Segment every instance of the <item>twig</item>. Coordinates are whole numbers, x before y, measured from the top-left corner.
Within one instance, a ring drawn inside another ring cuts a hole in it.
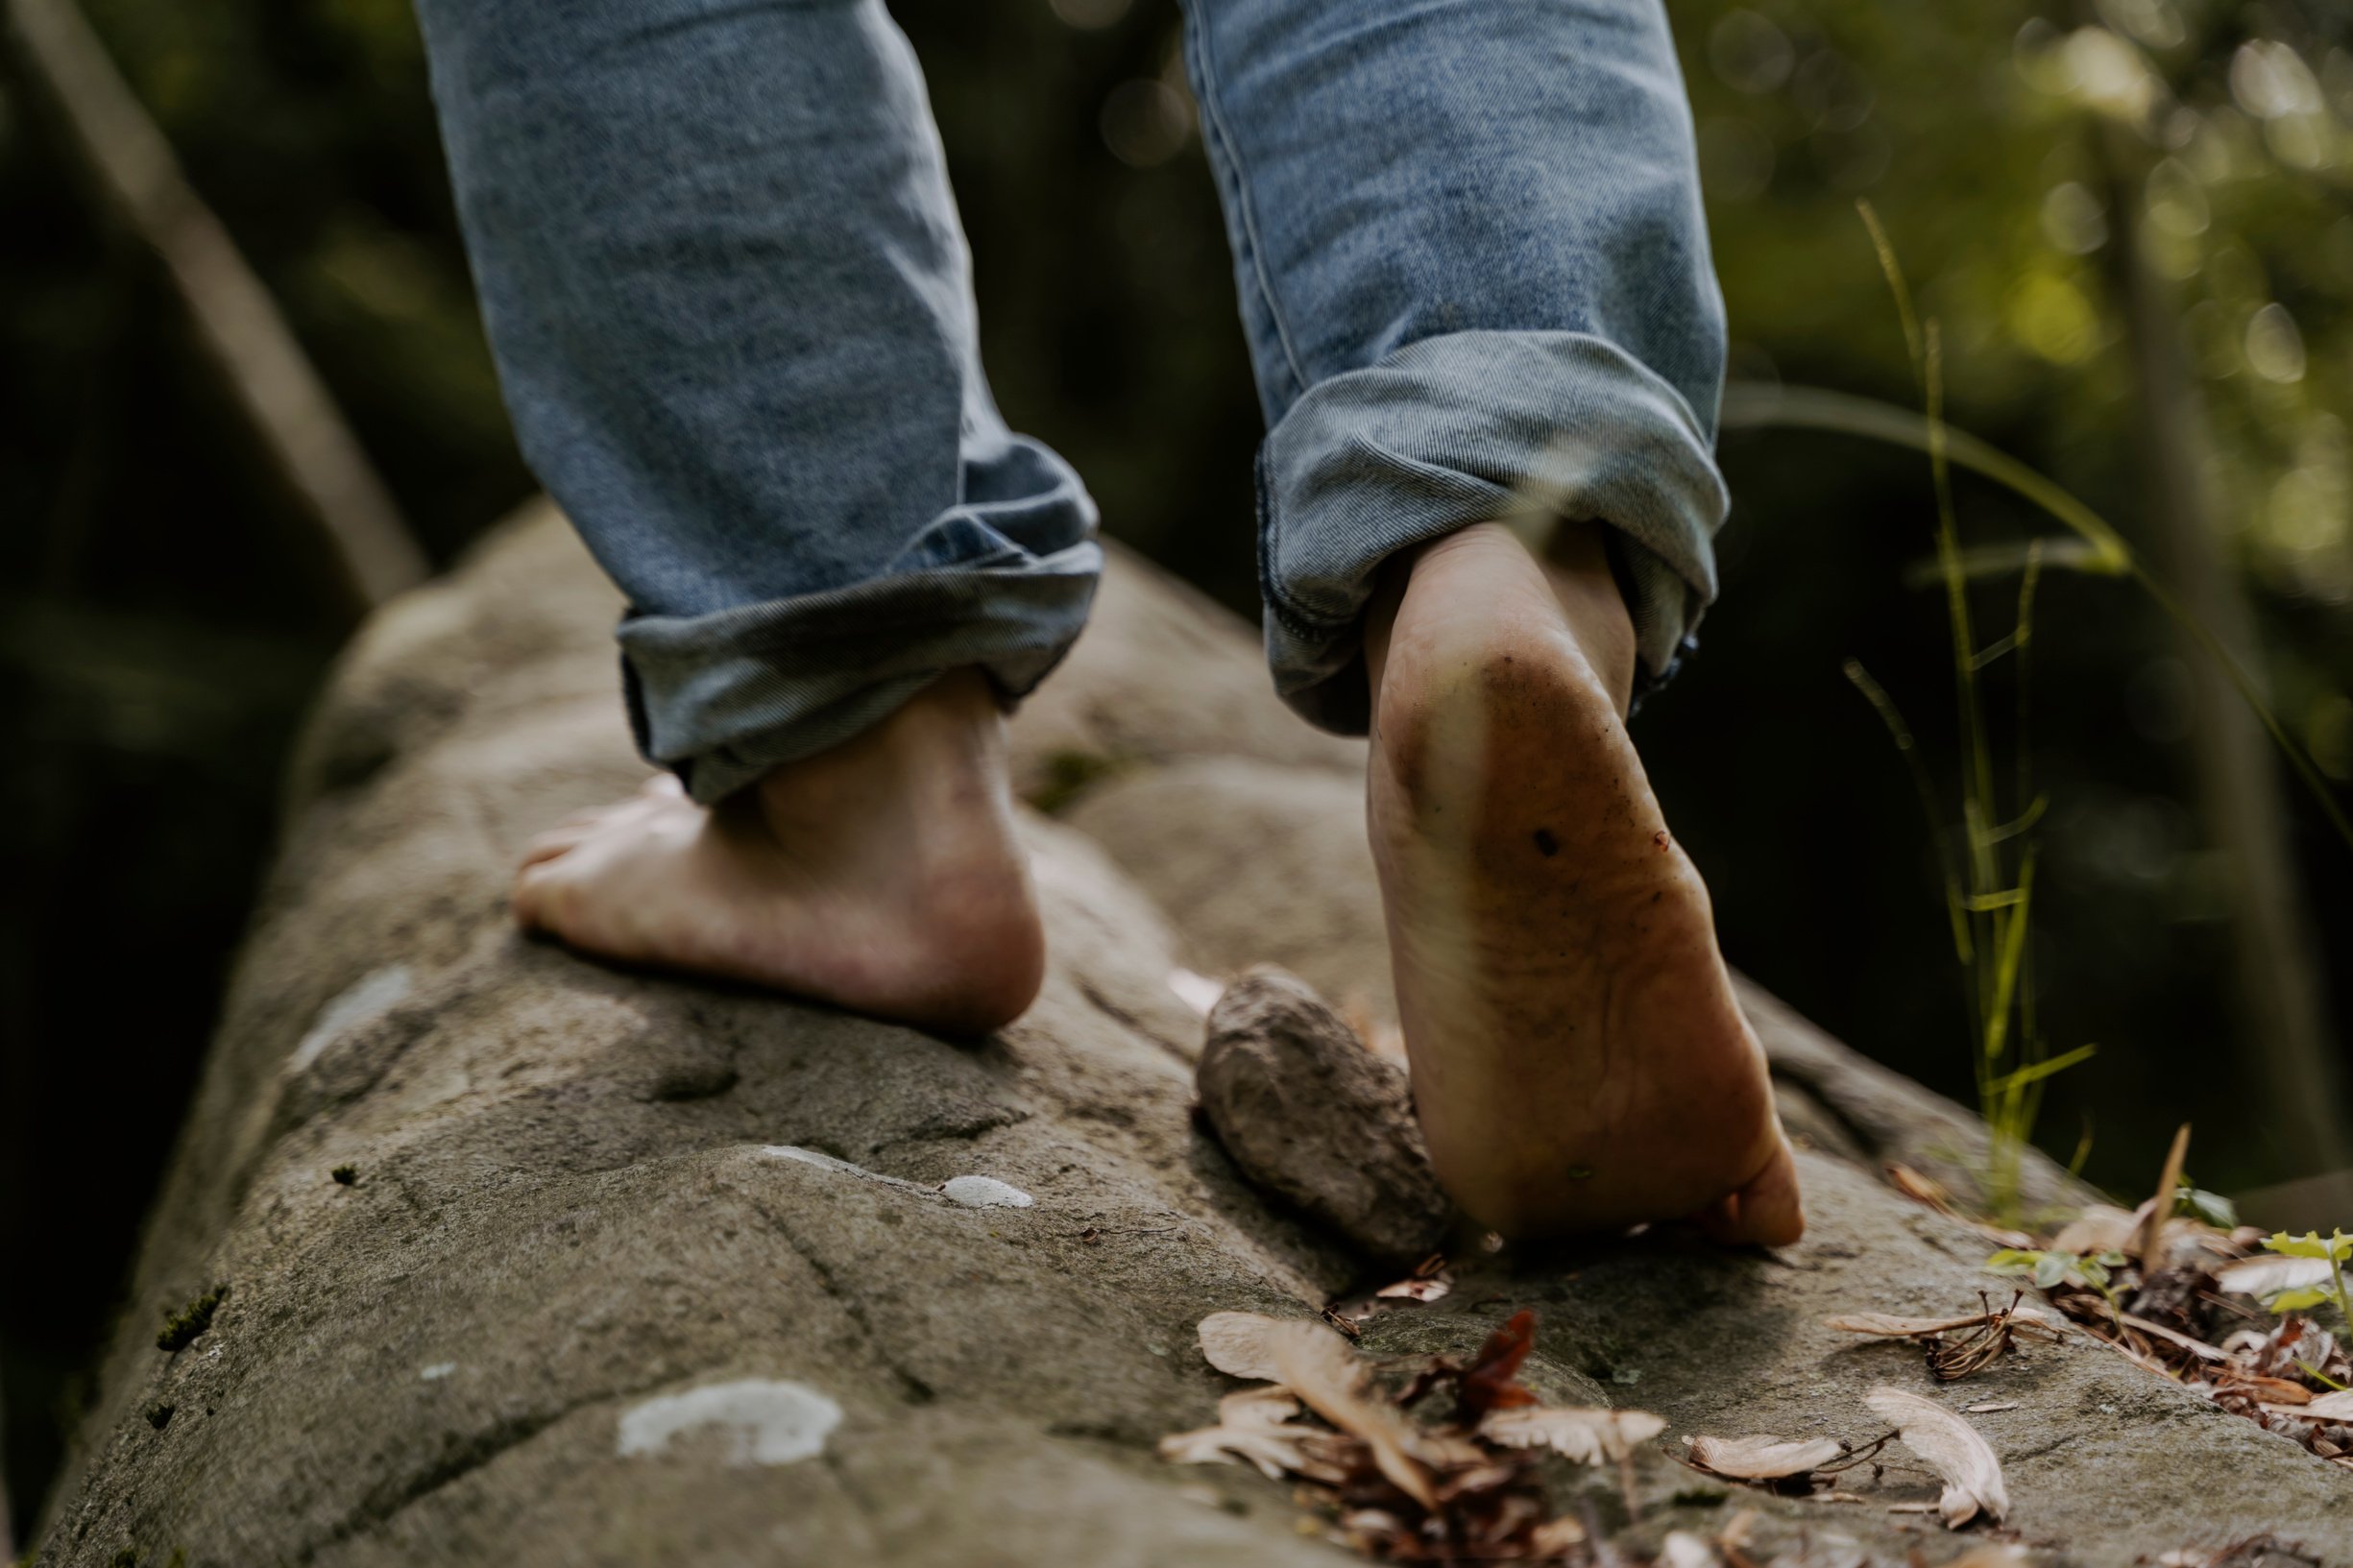
[[[1881,1449],[1898,1436],[1898,1432],[1892,1430],[1852,1450],[1838,1461],[1816,1466],[1813,1473],[1821,1475],[1835,1475],[1874,1460]]]
[[[372,609],[428,575],[427,562],[385,488],[259,279],[218,219],[190,187],[162,133],[136,100],[72,0],[5,0],[5,51],[15,71],[46,103],[106,206],[154,252],[175,295],[188,313],[197,341],[288,489],[321,533],[333,559],[339,592],[353,615]]]

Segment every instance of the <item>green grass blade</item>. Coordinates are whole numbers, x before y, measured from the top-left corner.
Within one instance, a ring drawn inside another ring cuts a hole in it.
[[[2037,556],[2041,567],[2080,571],[2088,575],[2123,575],[2102,551],[2078,536],[2044,535],[2022,541],[1999,541],[1962,546],[1959,559],[1964,575],[1973,583],[2001,579],[2024,571]],[[1911,562],[1903,569],[1902,582],[1906,589],[1921,590],[1942,586],[1942,564],[1932,556]]]
[[[1933,785],[1911,733],[1895,702],[1857,660],[1848,659],[1843,667],[1845,675],[1876,711],[1905,763],[1933,840],[1956,955],[1964,965],[1971,961],[1972,946],[1968,926],[1963,914],[1964,896],[1953,864],[1950,834],[1942,819]]]
[[[1987,832],[1989,838],[1999,842],[2021,836],[2032,830],[2046,813],[2049,804],[2049,795],[2041,794],[2034,797],[2021,815],[2007,823],[1989,828]],[[2021,783],[2023,786],[2026,782],[2023,777]]]
[[[1927,453],[1930,450],[1931,422],[1919,411],[1847,393],[1816,388],[1734,381],[1727,386],[1719,421],[1722,429],[1798,428],[1860,437]],[[1950,461],[2016,494],[2068,528],[2090,546],[2091,555],[2074,567],[2097,574],[2123,575],[2130,571],[2134,555],[2120,534],[2098,514],[2053,481],[1965,431],[1947,425],[1940,431]]]
[[[1994,994],[1987,1020],[1985,1051],[1989,1063],[2001,1061],[2005,1047],[2011,1009],[2016,995],[2031,911],[2030,902],[2036,856],[2031,845],[2023,856],[2014,910],[2007,916],[1994,978]]]
[[[1909,290],[1894,250],[1872,204],[1867,200],[1857,200],[1857,208],[1872,240],[1880,268],[1893,295],[1909,357],[1917,373],[1924,359],[1923,336]]]
[[[1938,431],[1953,463],[2012,491],[2076,533],[2095,552],[2077,569],[2132,577],[2223,671],[2287,759],[2300,783],[2346,848],[2353,852],[2353,825],[2327,782],[2262,697],[2249,674],[2145,567],[2109,524],[2061,487],[1972,436],[1897,405],[1824,389],[1734,383],[1727,388],[1720,422],[1723,428],[1798,428],[1860,437],[1927,452],[1932,446],[1931,427]]]
[[[2085,1045],[2056,1056],[2022,1067],[1994,1080],[1997,1093],[2007,1093],[2041,1081],[2089,1059],[2097,1053],[2098,1045]]]

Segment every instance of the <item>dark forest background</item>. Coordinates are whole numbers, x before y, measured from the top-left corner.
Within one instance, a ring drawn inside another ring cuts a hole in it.
[[[2330,0],[1674,0],[1741,382],[1829,387],[1914,405],[1919,394],[1856,201],[1872,201],[1945,340],[1953,420],[2076,492],[2157,561],[2207,560],[2201,591],[2249,620],[2259,678],[2340,801],[2353,800],[2353,12]],[[348,628],[306,531],[136,241],[106,221],[35,95],[0,79],[0,1307],[6,1479],[22,1519],[50,1473],[185,1100],[274,832],[274,801],[288,743]],[[2128,582],[2055,571],[2043,584],[2029,746],[2048,808],[2035,956],[2051,1047],[2101,1049],[2053,1084],[2039,1138],[2113,1191],[2145,1194],[2176,1122],[2194,1119],[2197,1181],[2280,1209],[2283,1184],[2349,1167],[2340,1062],[2353,1043],[2353,855],[2290,784],[2221,799],[2205,786],[2217,749],[2250,744],[2165,617]],[[1721,442],[1735,509],[1722,540],[1725,591],[1694,660],[1637,726],[1669,815],[1709,877],[1731,958],[1858,1049],[1965,1099],[1971,1047],[1925,823],[1887,734],[1840,671],[1858,657],[1909,712],[1936,778],[1953,778],[1952,672],[1940,592],[1918,582],[1935,519],[1926,463],[1916,454],[1838,435],[1743,427]],[[926,65],[977,262],[986,360],[1003,408],[1085,472],[1112,533],[1253,616],[1249,460],[1260,432],[1214,197],[1194,132],[1171,0],[897,0]],[[285,312],[430,555],[445,564],[526,494],[472,302],[405,0],[86,0],[89,19]],[[1962,533],[1984,544],[2053,530],[2008,493],[1962,478]],[[2251,891],[2235,845],[2269,836],[2288,875]],[[2270,900],[2265,942],[2244,941],[2252,899]],[[2277,996],[2317,977],[2299,1025]],[[2012,581],[1983,590],[1997,631]],[[2279,1040],[2315,1029],[2299,1068]]]

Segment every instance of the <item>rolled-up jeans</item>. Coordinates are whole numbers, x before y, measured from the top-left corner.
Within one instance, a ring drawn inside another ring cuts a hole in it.
[[[1094,505],[1067,463],[1002,420],[980,366],[967,253],[914,56],[878,0],[418,0],[460,215],[503,391],[526,459],[629,601],[619,634],[632,719],[643,750],[706,802],[875,725],[946,669],[978,665],[1010,700],[1040,682],[1080,633],[1102,564]],[[1187,60],[1229,232],[1243,319],[1269,428],[1257,461],[1258,543],[1266,646],[1278,691],[1304,716],[1344,732],[1368,722],[1360,621],[1385,559],[1472,522],[1527,508],[1605,523],[1637,634],[1639,682],[1665,676],[1716,587],[1710,543],[1726,502],[1710,454],[1723,355],[1722,311],[1703,227],[1688,112],[1660,0],[1190,0]]]

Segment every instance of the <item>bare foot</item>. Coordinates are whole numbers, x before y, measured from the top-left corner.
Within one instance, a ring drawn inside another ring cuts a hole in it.
[[[734,978],[946,1032],[983,1032],[1014,1020],[1034,998],[1044,976],[1043,935],[1025,856],[1014,836],[1002,718],[991,688],[976,670],[945,675],[880,726],[833,750],[780,768],[711,809],[694,804],[667,775],[652,781],[636,799],[575,818],[534,841],[519,874],[512,904],[517,921],[598,956]]]
[[[1781,1245],[1805,1226],[1791,1156],[1776,1118],[1763,1055],[1737,1006],[1714,938],[1708,890],[1668,831],[1622,721],[1634,663],[1632,629],[1592,524],[1565,533],[1550,574],[1505,527],[1482,523],[1426,547],[1396,572],[1367,624],[1375,710],[1368,818],[1385,899],[1396,990],[1420,1119],[1437,1173],[1469,1215],[1510,1235],[1547,1234],[1695,1216],[1718,1238]]]

